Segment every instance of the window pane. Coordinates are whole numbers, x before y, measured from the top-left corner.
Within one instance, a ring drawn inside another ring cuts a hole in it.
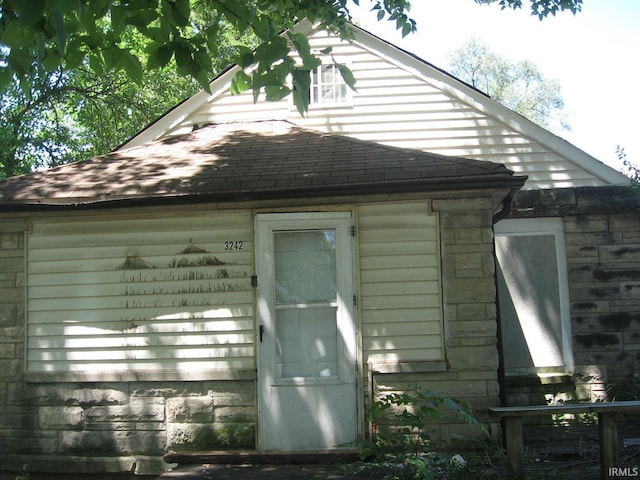
[[[347,93],[347,86],[338,68],[334,64],[323,65],[313,70],[311,75],[310,102],[317,104],[343,102],[348,100]]]
[[[496,250],[499,268],[498,277],[499,300],[506,368],[556,367],[564,365],[560,289],[555,236],[551,234],[539,234],[537,235],[497,235],[496,240]]]
[[[337,366],[337,342],[336,307],[282,309],[276,312],[276,365],[278,378],[307,377],[338,377]]]
[[[276,232],[274,236],[275,290],[276,304],[302,304],[316,302],[327,302],[336,300],[336,275],[335,230],[319,230],[317,231],[291,232]]]

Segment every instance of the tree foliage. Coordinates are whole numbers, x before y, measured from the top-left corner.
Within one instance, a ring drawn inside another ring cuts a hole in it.
[[[574,14],[575,14],[581,11],[583,0],[530,0],[530,6],[531,14],[542,20],[549,15],[553,15],[555,16],[558,11],[569,11]],[[502,9],[508,8],[517,9],[522,8],[523,3],[522,0],[474,0],[479,4],[489,4],[498,3]]]
[[[526,60],[514,62],[500,56],[488,48],[483,42],[475,37],[451,54],[451,73],[476,88],[488,94],[491,98],[544,127],[553,130],[571,129],[563,116],[564,105],[559,80],[546,78],[532,62]]]
[[[616,154],[618,159],[622,164],[622,172],[630,178],[632,182],[632,186],[638,190],[640,187],[640,168],[638,166],[628,159],[625,149],[619,145],[616,148]]]
[[[0,88],[8,85],[16,75],[23,84],[31,79],[34,64],[42,66],[47,71],[70,70],[83,66],[100,75],[106,72],[123,70],[134,82],[141,83],[146,71],[164,68],[173,59],[179,75],[193,77],[205,89],[209,89],[209,81],[214,72],[212,61],[218,54],[221,25],[230,25],[238,39],[250,32],[257,40],[257,46],[238,43],[233,60],[243,67],[256,66],[252,71],[239,73],[234,84],[235,91],[252,89],[256,92],[265,91],[269,99],[275,100],[291,93],[305,91],[310,69],[319,64],[319,52],[313,52],[304,38],[293,31],[295,24],[305,18],[344,38],[349,38],[350,0],[21,0],[0,0]],[[409,16],[409,0],[368,0],[378,20],[392,20],[405,36],[416,30],[416,24]],[[543,18],[560,10],[580,11],[582,0],[529,0],[533,13]],[[133,30],[142,38],[143,49],[134,53],[122,39],[124,34]],[[503,7],[520,8],[523,0],[474,0],[479,4],[498,3]],[[293,95],[300,111],[306,111],[308,99],[302,95]],[[301,61],[292,59],[292,51]],[[348,74],[344,80],[352,81]],[[351,0],[356,5],[361,0]]]
[[[15,75],[23,82],[30,81],[33,64],[42,65],[47,72],[61,68],[68,71],[84,65],[98,74],[120,70],[137,83],[142,83],[145,71],[164,68],[174,59],[178,74],[193,77],[206,91],[214,71],[212,60],[218,56],[221,25],[230,26],[238,39],[250,32],[257,40],[257,46],[239,42],[233,60],[243,67],[255,66],[251,72],[241,72],[234,83],[234,90],[241,91],[251,88],[256,92],[265,91],[269,100],[276,100],[304,87],[311,69],[319,64],[319,54],[312,51],[305,38],[292,29],[303,17],[346,39],[350,34],[346,25],[350,18],[346,0],[125,0],[2,0],[0,18],[0,86],[7,86]],[[371,0],[379,19],[390,18],[405,35],[415,30],[415,23],[406,15],[410,5],[407,0]],[[139,35],[144,49],[133,53],[122,37],[130,30]],[[306,109],[305,98],[297,97],[296,102],[302,112]],[[293,79],[293,87],[287,86],[290,74]],[[294,60],[292,51],[301,61]]]
[[[80,160],[111,151],[168,110],[196,92],[200,86],[191,78],[178,75],[173,60],[165,67],[147,72],[140,85],[131,80],[124,71],[107,71],[99,75],[85,64],[66,71],[62,66],[51,72],[34,66],[28,81],[22,84],[15,78],[0,92],[0,178]],[[232,61],[231,57],[234,51],[230,29],[223,27],[219,39],[219,55],[212,64],[216,72],[226,68]],[[121,39],[128,44],[132,52],[136,52],[140,47],[134,31]]]

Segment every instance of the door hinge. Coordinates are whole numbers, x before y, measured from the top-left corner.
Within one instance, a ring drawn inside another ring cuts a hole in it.
[[[258,285],[258,279],[257,275],[252,275],[251,278],[251,286],[253,287],[257,287]]]
[[[353,305],[356,306],[357,306],[357,295],[355,294],[354,293],[352,298],[353,302]]]
[[[350,235],[353,237],[357,236],[356,235],[356,229],[355,225],[350,227]]]

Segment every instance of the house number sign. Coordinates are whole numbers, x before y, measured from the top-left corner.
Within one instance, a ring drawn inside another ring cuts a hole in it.
[[[241,240],[237,240],[235,241],[225,241],[224,244],[224,250],[227,251],[234,251],[243,250],[243,241]]]

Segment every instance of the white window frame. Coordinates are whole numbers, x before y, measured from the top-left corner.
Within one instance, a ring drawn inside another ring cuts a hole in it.
[[[549,217],[547,218],[519,219],[509,219],[498,222],[494,227],[494,235],[499,236],[521,236],[550,235],[555,238],[555,244],[558,278],[560,319],[562,331],[562,347],[563,367],[550,367],[534,368],[535,372],[541,375],[548,373],[567,373],[573,371],[573,358],[571,334],[571,322],[569,288],[565,237],[562,218]],[[511,372],[507,371],[507,375],[523,373],[515,370]]]
[[[330,63],[323,63],[310,72],[311,79],[309,95],[310,102],[309,104],[310,108],[316,107],[339,106],[352,106],[353,102],[353,97],[351,89],[344,80],[335,62]],[[332,69],[334,81],[329,87],[322,82],[323,74],[323,69]],[[324,96],[321,92],[324,87],[331,89],[333,100],[325,100]],[[336,89],[343,87],[345,88],[345,93],[342,99],[336,99]],[[314,91],[318,94],[314,96]]]

